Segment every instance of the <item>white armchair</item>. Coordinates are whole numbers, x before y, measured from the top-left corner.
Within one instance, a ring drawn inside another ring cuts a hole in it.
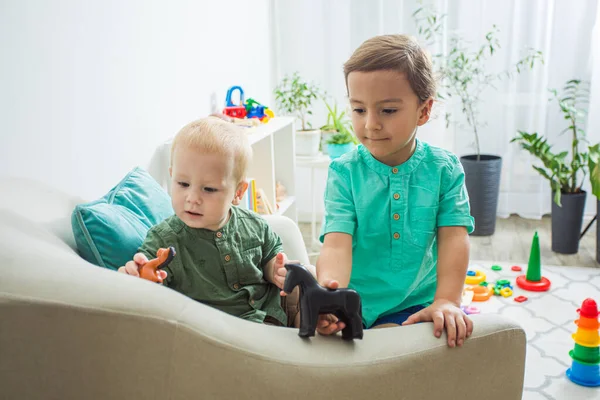
[[[363,399],[373,397],[381,399],[468,399],[483,395],[490,400],[521,399],[525,353],[525,333],[519,326],[499,315],[478,315],[473,317],[475,327],[473,335],[462,348],[448,349],[444,338],[436,339],[429,323],[405,327],[365,331],[363,340],[345,342],[339,337],[316,337],[306,340],[298,337],[296,329],[267,326],[241,320],[196,302],[168,288],[91,265],[77,255],[68,219],[77,199],[40,184],[17,180],[1,180],[0,188],[0,250],[3,256],[0,269],[0,398],[15,399],[314,399]],[[268,217],[269,224],[282,237],[286,253],[303,262],[308,261],[298,228],[290,219]]]

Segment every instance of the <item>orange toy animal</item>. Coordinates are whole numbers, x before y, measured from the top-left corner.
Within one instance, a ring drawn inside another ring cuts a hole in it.
[[[163,280],[158,273],[158,270],[167,266],[171,262],[175,255],[175,250],[173,246],[168,248],[162,248],[158,249],[157,254],[157,258],[150,260],[140,268],[139,273],[141,278],[149,280],[153,282],[162,283]]]

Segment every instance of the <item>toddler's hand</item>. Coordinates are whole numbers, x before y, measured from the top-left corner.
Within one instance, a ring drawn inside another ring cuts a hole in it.
[[[139,269],[148,262],[147,257],[142,253],[136,253],[134,256],[132,261],[127,262],[125,266],[119,268],[118,271],[120,273],[124,273],[133,276],[140,277]],[[160,278],[164,280],[167,276],[167,272],[163,270],[159,270],[158,273]]]
[[[434,322],[434,335],[439,338],[442,334],[442,330],[445,328],[447,332],[448,342],[449,347],[461,346],[466,338],[471,336],[473,329],[473,322],[455,305],[449,301],[440,299],[435,301],[428,307],[410,316],[402,325],[408,325],[420,322]]]
[[[288,261],[287,256],[283,253],[278,253],[276,256],[274,265],[273,266],[273,282],[278,288],[283,289],[284,284],[287,272],[285,265]],[[287,294],[281,290],[281,295],[284,296]]]
[[[324,335],[331,335],[335,334],[345,328],[345,323],[339,320],[335,315],[331,314],[321,314],[317,323],[317,333]],[[332,289],[338,289],[339,284],[336,280],[332,280],[324,282],[322,286]]]

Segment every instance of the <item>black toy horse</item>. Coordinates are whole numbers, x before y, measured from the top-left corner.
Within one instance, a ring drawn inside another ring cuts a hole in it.
[[[363,335],[362,314],[361,300],[357,292],[351,289],[329,289],[320,285],[313,276],[303,265],[291,263],[285,265],[287,273],[283,289],[287,294],[291,293],[296,286],[300,284],[300,309],[301,317],[299,336],[304,337],[314,336],[319,314],[334,314],[346,325],[342,332],[342,338],[347,340],[362,339]]]

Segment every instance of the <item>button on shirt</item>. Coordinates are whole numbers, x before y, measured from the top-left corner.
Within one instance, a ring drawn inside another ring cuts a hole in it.
[[[414,154],[403,164],[391,167],[376,160],[363,145],[359,145],[357,149],[333,161],[329,169],[325,195],[325,221],[321,234],[321,242],[327,233],[342,232],[353,236],[352,272],[349,285],[361,295],[364,323],[368,328],[381,316],[394,313],[415,305],[428,305],[433,301],[437,282],[437,228],[445,226],[465,226],[470,234],[474,228],[474,221],[470,214],[468,196],[464,182],[464,171],[457,157],[449,152],[417,140]]]
[[[190,228],[175,215],[150,229],[145,240],[140,249],[148,258],[155,258],[157,249],[174,246],[177,254],[165,270],[168,274],[164,284],[169,287],[193,299],[239,317],[257,322],[263,322],[267,314],[286,325],[287,319],[280,303],[279,289],[264,279],[263,268],[282,248],[281,240],[270,228],[266,221],[257,214],[232,206],[231,216],[225,226],[218,231]]]

